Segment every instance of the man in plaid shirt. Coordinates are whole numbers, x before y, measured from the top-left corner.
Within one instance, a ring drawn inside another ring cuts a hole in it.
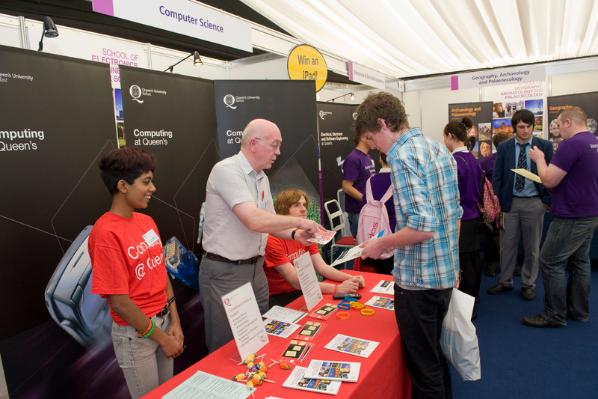
[[[386,154],[392,173],[393,192],[397,221],[396,232],[364,243],[362,258],[378,258],[380,254],[390,249],[395,249],[393,276],[395,280],[395,313],[405,351],[407,365],[412,377],[412,398],[451,398],[451,383],[447,362],[441,350],[439,342],[442,322],[450,301],[452,289],[456,284],[459,269],[458,246],[459,221],[462,215],[459,199],[456,162],[444,145],[424,137],[419,128],[410,128],[404,108],[399,99],[387,93],[371,94],[359,107],[355,126],[357,134],[362,133],[373,142],[377,149]]]

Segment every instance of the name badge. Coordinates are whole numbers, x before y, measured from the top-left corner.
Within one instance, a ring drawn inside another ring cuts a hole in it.
[[[151,247],[155,245],[160,242],[160,239],[156,232],[155,232],[152,227],[147,233],[143,234],[143,238],[146,243]]]

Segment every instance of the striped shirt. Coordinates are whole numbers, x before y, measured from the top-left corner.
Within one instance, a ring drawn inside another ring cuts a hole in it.
[[[456,162],[445,146],[424,137],[419,128],[413,128],[401,135],[388,152],[387,159],[392,172],[393,192],[397,221],[397,231],[405,227],[420,231],[436,233],[432,238],[420,243],[395,249],[393,276],[398,285],[407,289],[443,289],[453,287],[459,270],[457,221],[461,218],[463,212],[459,202],[459,195]]]

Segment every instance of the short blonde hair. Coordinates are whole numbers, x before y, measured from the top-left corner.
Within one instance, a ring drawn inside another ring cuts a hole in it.
[[[275,201],[274,206],[276,213],[282,215],[288,215],[290,210],[291,206],[299,201],[303,196],[306,201],[306,208],[309,207],[309,197],[305,191],[298,189],[286,189],[278,194]]]

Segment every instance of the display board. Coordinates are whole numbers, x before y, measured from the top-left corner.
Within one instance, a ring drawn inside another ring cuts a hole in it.
[[[548,112],[548,138],[553,144],[555,151],[562,140],[559,132],[557,119],[560,112],[575,106],[581,107],[586,113],[588,117],[587,124],[589,129],[593,134],[598,135],[598,92],[590,92],[586,93],[581,93],[558,96],[552,96],[547,98]]]
[[[449,104],[448,109],[448,117],[449,121],[460,121],[465,117],[470,118],[473,123],[473,127],[470,133],[476,137],[476,144],[472,151],[475,157],[483,157],[491,155],[493,146],[492,141],[493,128],[492,121],[492,102],[472,102],[470,103],[463,103]]]
[[[109,65],[0,46],[0,103],[2,110],[0,121],[0,184],[5,192],[0,203],[0,232],[3,257],[0,268],[0,300],[4,305],[4,321],[0,328],[0,352],[10,397],[120,397],[124,382],[105,339],[110,321],[102,299],[89,293],[91,268],[83,252],[91,224],[110,207],[111,197],[101,181],[97,165],[101,156],[117,146]]]
[[[239,152],[243,128],[253,119],[262,118],[272,121],[280,128],[282,135],[281,153],[270,170],[265,171],[269,177],[273,198],[279,192],[287,188],[299,188],[307,192],[311,199],[309,213],[310,219],[319,219],[318,201],[319,197],[319,186],[317,152],[317,130],[315,93],[312,81],[232,81],[215,81],[214,85],[217,122],[218,153],[221,159],[231,156]]]
[[[343,162],[347,155],[352,151],[355,146],[354,138],[355,136],[353,124],[357,115],[356,112],[357,105],[340,104],[317,102],[320,154],[322,173],[321,179],[323,188],[322,195],[323,202],[333,199],[337,199],[337,191],[341,189],[343,173]]]
[[[179,75],[127,67],[121,67],[122,100],[125,122],[125,137],[126,145],[138,146],[153,153],[156,157],[157,163],[154,181],[157,187],[147,212],[157,223],[163,242],[174,235],[189,249],[194,249],[197,244],[197,230],[201,205],[205,198],[205,187],[210,170],[216,161],[216,126],[213,82]]]

